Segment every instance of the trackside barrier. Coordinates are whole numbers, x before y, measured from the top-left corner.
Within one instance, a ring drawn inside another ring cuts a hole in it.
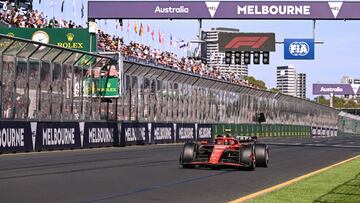
[[[233,124],[205,124],[183,123],[149,123],[127,122],[37,122],[15,121],[0,121],[0,153],[22,152],[51,150],[74,149],[100,147],[119,146],[183,142],[192,141],[212,141],[217,134],[224,134],[225,129],[231,129],[234,134],[247,136],[270,137],[306,137],[310,136],[317,137],[321,137],[338,136],[337,128],[331,128],[327,126],[301,126],[270,124],[241,124],[237,125]]]
[[[70,149],[81,148],[81,143],[79,123],[77,122],[37,122],[36,131],[35,151],[49,150]]]
[[[189,124],[181,123],[177,123],[176,126],[176,142],[183,142],[194,141],[196,138],[196,134],[195,136],[196,131],[195,128],[195,124]]]
[[[81,122],[79,123],[80,129],[82,142],[82,147],[87,148],[98,147],[102,147],[119,146],[118,125],[116,122]]]
[[[0,152],[5,153],[18,152],[22,152],[33,151],[33,146],[32,133],[31,129],[30,122],[22,122],[4,121],[0,121]]]
[[[197,136],[197,141],[211,141],[213,139],[212,134],[213,134],[212,131],[212,126],[214,125],[208,124],[196,124],[197,131],[196,138]]]
[[[150,142],[149,138],[149,134],[148,123],[122,123],[121,129],[121,133],[120,137],[125,138],[120,140],[124,140],[124,144],[127,145],[138,145],[149,144]]]
[[[151,123],[151,140],[150,142],[155,144],[164,143],[172,143],[175,141],[174,124],[170,123]]]

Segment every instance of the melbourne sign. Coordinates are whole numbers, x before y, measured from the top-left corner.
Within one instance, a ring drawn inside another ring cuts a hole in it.
[[[359,88],[360,90],[360,85],[341,84],[313,84],[313,95],[327,95],[331,94],[338,95],[351,95],[360,94]]]
[[[124,139],[124,143],[127,145],[142,144],[147,144],[149,143],[148,124],[146,123],[122,123],[121,135]]]
[[[190,124],[178,123],[180,124],[176,124],[176,141],[179,142],[193,141],[195,138],[195,126],[194,124]]]
[[[88,3],[88,18],[101,19],[105,18],[120,19],[307,19],[312,20],[327,19],[332,20],[336,19],[340,20],[347,19],[360,19],[360,2],[354,2],[350,1],[338,2],[314,1],[216,1],[127,1],[100,1],[90,0]]]
[[[88,29],[61,28],[60,28],[0,28],[0,33],[21,38],[23,38],[47,44],[51,44],[62,47],[66,48],[82,50],[84,51],[95,51],[96,46],[96,37],[93,38],[93,46],[92,50],[90,50],[90,34]]]
[[[275,51],[275,33],[232,33],[220,32],[219,35],[219,51],[223,52],[228,51]]]
[[[29,122],[22,122],[4,121],[0,121],[0,152],[19,152],[32,151],[32,136],[30,124]]]
[[[208,141],[212,140],[212,125],[208,124],[198,124],[197,129],[197,140],[201,140],[200,141],[204,140]]]
[[[75,122],[64,122],[60,123],[46,122],[38,122],[36,130],[36,141],[35,150],[48,150],[63,149],[80,148],[81,146],[80,131],[79,124]]]
[[[151,126],[151,142],[154,143],[170,143],[174,142],[174,127],[172,123],[152,123]]]
[[[304,60],[313,60],[314,58],[314,39],[284,39],[284,57],[285,59]]]
[[[84,124],[83,135],[84,135],[83,140],[83,146],[86,147],[97,147],[114,146],[114,144],[118,142],[118,130],[117,123],[105,122],[87,122]]]

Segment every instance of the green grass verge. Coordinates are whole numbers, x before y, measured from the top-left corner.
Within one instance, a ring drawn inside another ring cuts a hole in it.
[[[339,166],[335,167],[324,172],[310,177],[280,189],[258,197],[247,202],[254,203],[270,202],[274,203],[281,202],[287,203],[292,202],[300,203],[311,202],[318,203],[347,202],[351,203],[360,202],[360,158],[356,159]]]

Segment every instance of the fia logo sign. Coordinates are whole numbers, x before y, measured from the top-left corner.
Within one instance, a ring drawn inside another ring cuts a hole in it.
[[[314,40],[312,39],[285,39],[284,42],[284,57],[285,59],[298,60],[310,60],[314,59]]]
[[[309,50],[309,45],[305,42],[292,42],[289,47],[289,51],[291,55],[296,56],[306,56],[308,54],[310,49]]]

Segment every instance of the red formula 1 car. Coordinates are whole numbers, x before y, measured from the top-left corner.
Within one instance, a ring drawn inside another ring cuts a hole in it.
[[[229,166],[243,168],[248,168],[249,170],[253,170],[257,167],[267,167],[269,160],[269,150],[267,145],[258,143],[256,137],[238,136],[236,138],[228,136],[217,136],[214,143],[210,143],[202,142],[200,144],[196,143],[185,143],[183,149],[180,155],[180,159],[179,161],[183,168],[193,168],[197,166],[205,166],[213,168],[218,168],[222,166]]]

